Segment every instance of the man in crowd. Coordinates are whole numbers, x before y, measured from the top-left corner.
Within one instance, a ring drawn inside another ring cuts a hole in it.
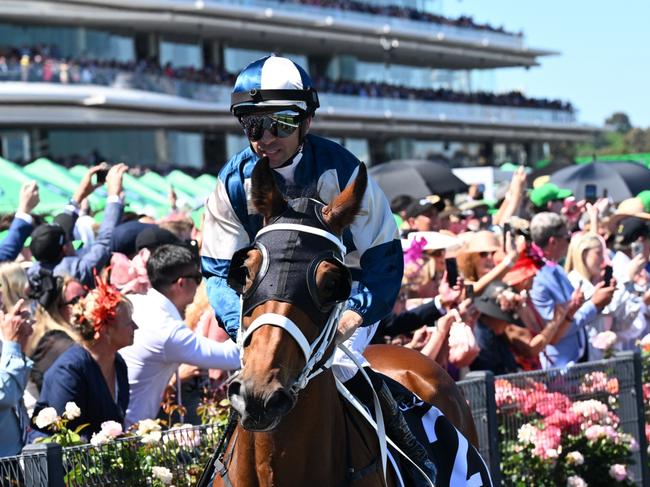
[[[33,230],[33,220],[30,213],[38,204],[40,200],[37,183],[33,180],[22,185],[19,197],[19,203],[7,235],[0,244],[0,262],[14,260],[20,253],[25,242]]]
[[[192,302],[202,278],[197,258],[191,250],[182,245],[166,244],[158,247],[153,251],[147,263],[147,274],[152,287],[146,294],[132,294],[128,296],[133,306],[133,319],[139,327],[135,332],[133,345],[124,348],[119,352],[127,363],[130,388],[129,408],[126,414],[126,423],[129,425],[141,420],[157,416],[165,389],[174,373],[182,363],[194,365],[202,368],[232,370],[240,367],[239,349],[233,341],[221,343],[197,335],[190,330],[183,321],[186,307]]]
[[[544,368],[568,366],[587,359],[586,354],[587,336],[585,330],[585,324],[591,321],[611,300],[615,290],[613,286],[606,287],[604,281],[597,284],[591,300],[585,301],[581,291],[573,288],[563,267],[557,263],[566,257],[570,236],[564,219],[556,213],[542,212],[534,216],[531,222],[530,231],[533,242],[543,251],[546,263],[535,276],[531,293],[532,300],[541,317],[548,322],[553,318],[556,306],[566,306],[566,330],[559,339],[545,348],[545,353],[541,354],[540,359]]]
[[[62,276],[69,275],[77,279],[88,288],[94,288],[94,272],[100,272],[110,259],[111,253],[110,245],[112,232],[121,219],[124,205],[122,199],[123,177],[128,168],[125,164],[116,164],[109,169],[106,178],[106,183],[108,196],[104,217],[97,236],[91,247],[80,256],[76,252],[72,244],[71,233],[82,201],[100,185],[93,182],[94,175],[105,167],[101,165],[91,168],[84,177],[65,211],[73,216],[66,230],[59,224],[42,224],[33,230],[30,249],[37,262],[29,268],[28,273],[31,282],[39,282],[39,276],[43,271]]]

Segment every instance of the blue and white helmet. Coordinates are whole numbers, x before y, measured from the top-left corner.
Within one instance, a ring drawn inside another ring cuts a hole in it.
[[[297,110],[307,115],[312,115],[319,106],[318,96],[313,87],[311,79],[305,70],[297,64],[287,58],[271,55],[253,62],[243,69],[237,77],[231,97],[231,112],[237,116],[266,107]]]

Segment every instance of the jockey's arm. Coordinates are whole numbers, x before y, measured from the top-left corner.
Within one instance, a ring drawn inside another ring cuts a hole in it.
[[[209,196],[206,207],[203,229],[203,244],[201,250],[201,262],[203,275],[206,279],[206,285],[209,301],[221,326],[226,330],[231,338],[235,339],[240,325],[240,309],[239,298],[235,291],[227,285],[227,279],[231,258],[235,251],[249,244],[249,237],[234,210],[223,183],[219,179],[216,190]]]
[[[388,202],[383,192],[369,176],[368,185],[363,200],[361,210],[350,227],[353,241],[359,255],[359,269],[353,270],[353,278],[359,282],[355,293],[349,299],[338,330],[350,334],[359,326],[369,326],[380,320],[391,312],[400,288],[403,272],[403,255],[396,224]],[[351,179],[357,177],[355,171]]]

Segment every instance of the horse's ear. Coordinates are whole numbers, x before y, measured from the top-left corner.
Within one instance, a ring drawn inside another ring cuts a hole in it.
[[[264,157],[257,162],[253,170],[251,178],[251,191],[252,203],[259,213],[263,215],[265,222],[274,217],[284,212],[287,207],[287,202],[275,183],[275,179],[267,157]]]
[[[354,181],[350,184],[332,201],[322,210],[322,214],[326,222],[335,233],[340,234],[344,228],[351,224],[361,207],[362,200],[366,190],[368,178],[365,164],[361,163],[358,168],[358,173]]]

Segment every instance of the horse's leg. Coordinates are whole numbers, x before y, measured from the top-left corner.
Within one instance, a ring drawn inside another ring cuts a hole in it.
[[[374,345],[368,347],[364,354],[371,364],[372,368],[388,376],[416,394],[423,400],[437,407],[448,419],[474,446],[478,449],[478,436],[471,412],[466,400],[458,387],[445,370],[432,360],[418,352],[407,348],[388,345]]]

